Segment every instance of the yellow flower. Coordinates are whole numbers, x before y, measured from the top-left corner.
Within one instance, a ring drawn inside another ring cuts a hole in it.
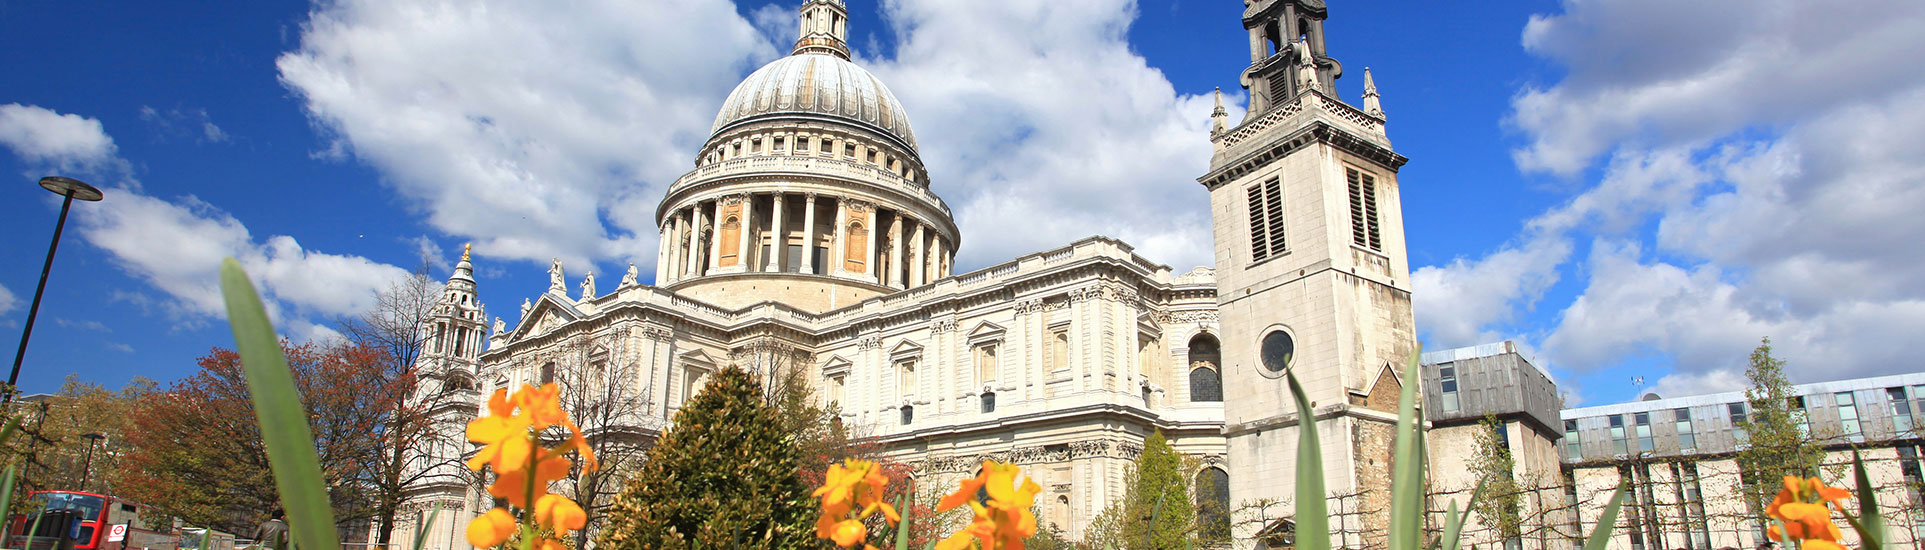
[[[975,514],[971,524],[961,531],[937,543],[938,550],[956,550],[968,548],[972,537],[981,542],[984,548],[1000,550],[1024,550],[1024,540],[1036,533],[1037,527],[1036,519],[1031,511],[1035,495],[1040,492],[1040,486],[1026,477],[1019,478],[1020,469],[1016,466],[986,460],[978,477],[962,481],[957,491],[946,496],[939,502],[937,511],[946,511],[967,502]],[[990,498],[985,504],[973,500],[979,490],[986,492]]]
[[[497,507],[472,521],[468,526],[466,532],[467,540],[474,546],[480,548],[492,547],[501,544],[510,538],[517,528],[516,520],[506,509]]]
[[[891,526],[901,521],[894,507],[881,501],[888,479],[875,462],[849,459],[840,464],[831,465],[826,475],[824,484],[812,493],[820,499],[821,512],[816,528],[818,538],[830,539],[840,546],[855,546],[867,537],[866,527],[860,521],[881,512]],[[850,512],[859,508],[861,512],[850,518]]]

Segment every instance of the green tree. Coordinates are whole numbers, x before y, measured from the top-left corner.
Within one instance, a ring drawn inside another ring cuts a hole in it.
[[[1124,550],[1181,550],[1194,546],[1193,535],[1196,529],[1196,514],[1191,499],[1189,473],[1194,471],[1194,460],[1182,455],[1169,445],[1161,432],[1157,430],[1146,442],[1126,480],[1126,494],[1102,512],[1093,523],[1086,541],[1091,547]]]
[[[1483,483],[1483,496],[1479,497],[1474,509],[1477,519],[1500,541],[1516,539],[1521,536],[1521,488],[1514,476],[1515,460],[1502,431],[1502,422],[1493,415],[1487,415],[1480,423],[1480,430],[1475,434],[1474,449],[1470,467],[1474,477]]]
[[[1746,391],[1748,414],[1742,426],[1749,446],[1738,453],[1743,493],[1753,509],[1761,514],[1781,486],[1783,476],[1792,475],[1804,477],[1815,476],[1825,452],[1804,428],[1806,421],[1804,408],[1793,406],[1794,388],[1784,372],[1785,362],[1773,357],[1769,338],[1764,338],[1751,354],[1746,374],[1750,386]]]
[[[648,453],[643,465],[615,500],[597,546],[626,549],[723,548],[794,549],[815,547],[810,492],[798,476],[798,453],[793,434],[785,433],[779,412],[765,401],[759,380],[733,365],[715,374],[702,391],[676,414],[672,427]]]

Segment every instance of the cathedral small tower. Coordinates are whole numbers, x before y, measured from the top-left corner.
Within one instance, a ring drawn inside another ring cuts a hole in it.
[[[430,331],[427,344],[421,354],[420,365],[430,368],[429,372],[442,373],[452,370],[471,374],[475,372],[475,362],[488,335],[485,309],[476,296],[477,289],[470,260],[471,248],[465,244],[463,255],[445,286],[440,298],[431,311]]]
[[[1324,51],[1323,22],[1328,14],[1322,0],[1248,0],[1242,23],[1250,31],[1252,63],[1241,79],[1250,92],[1249,115],[1235,127],[1211,133],[1215,151],[1209,172],[1197,180],[1211,193],[1219,306],[1230,502],[1293,501],[1298,416],[1284,373],[1295,373],[1318,418],[1326,487],[1333,496],[1331,525],[1343,531],[1332,543],[1345,548],[1380,547],[1385,541],[1396,407],[1402,383],[1398,369],[1417,351],[1397,175],[1406,158],[1392,151],[1372,85],[1360,109],[1337,99],[1334,83],[1342,67]],[[1275,525],[1240,528],[1238,548]]]
[[[846,41],[848,15],[847,8],[842,0],[807,0],[800,9],[800,37],[795,46],[793,53],[797,55],[809,53],[823,53],[836,56],[845,60],[850,59],[850,52]]]
[[[1248,33],[1252,65],[1242,74],[1241,83],[1251,94],[1248,116],[1252,117],[1309,89],[1333,93],[1336,79],[1342,76],[1342,65],[1326,54],[1323,25],[1328,13],[1323,0],[1247,0],[1242,22]]]

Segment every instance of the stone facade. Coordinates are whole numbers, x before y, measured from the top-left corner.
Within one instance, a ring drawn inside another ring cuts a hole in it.
[[[800,11],[801,35],[793,54],[753,72],[726,100],[692,170],[670,185],[655,214],[662,233],[652,285],[631,272],[609,290],[584,280],[572,296],[559,260],[551,268],[549,289],[525,301],[514,325],[497,320],[484,352],[467,346],[448,363],[470,376],[476,400],[498,388],[553,382],[621,396],[621,405],[582,425],[589,433],[642,447],[651,444],[712,372],[733,364],[766,375],[800,371],[852,427],[878,438],[887,453],[914,467],[919,483],[941,486],[970,475],[984,457],[1016,462],[1041,484],[1041,522],[1076,538],[1122,491],[1127,471],[1149,433],[1160,429],[1176,449],[1197,459],[1197,475],[1229,480],[1227,503],[1292,496],[1296,417],[1280,374],[1258,364],[1260,341],[1279,332],[1295,340],[1293,366],[1316,402],[1331,490],[1355,494],[1334,508],[1346,547],[1381,546],[1396,400],[1405,382],[1396,368],[1415,348],[1396,173],[1404,158],[1390,151],[1373,85],[1361,111],[1336,99],[1332,87],[1342,68],[1323,52],[1320,1],[1255,1],[1244,17],[1256,48],[1286,27],[1307,37],[1292,47],[1254,57],[1252,117],[1231,128],[1217,109],[1212,172],[1202,178],[1216,221],[1217,266],[1182,273],[1137,255],[1128,244],[1098,236],[966,273],[952,271],[962,234],[928,176],[903,107],[880,81],[848,60],[846,10],[839,0],[805,0]],[[489,504],[475,485],[424,486],[413,506],[444,505],[443,519],[429,530],[428,549],[465,548],[457,528]],[[1252,258],[1251,220],[1275,223],[1278,247],[1265,258]],[[1245,189],[1277,180],[1272,217],[1252,216]],[[1245,531],[1235,546],[1254,545]]]

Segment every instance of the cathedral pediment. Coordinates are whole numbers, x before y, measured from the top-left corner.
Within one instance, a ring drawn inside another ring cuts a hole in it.
[[[678,357],[679,362],[685,364],[695,364],[699,365],[712,366],[717,363],[713,359],[705,350],[697,349],[680,354]]]
[[[820,365],[823,376],[828,377],[848,373],[852,367],[852,361],[838,355],[832,355]]]
[[[924,347],[911,341],[905,339],[900,341],[894,346],[890,348],[889,352],[892,357],[899,357],[920,355]]]
[[[517,341],[527,337],[542,334],[569,323],[587,317],[570,300],[553,293],[543,293],[533,304],[510,335],[509,341]]]
[[[971,344],[1002,339],[1005,333],[1005,329],[1001,326],[984,320],[969,332],[967,339]]]

